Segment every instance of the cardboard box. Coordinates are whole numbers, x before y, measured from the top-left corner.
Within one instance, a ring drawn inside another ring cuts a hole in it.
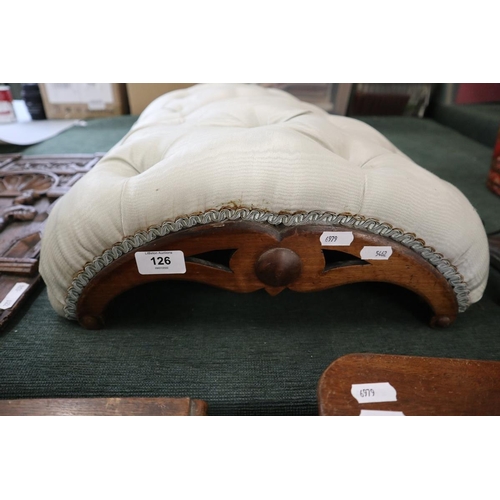
[[[139,115],[153,100],[162,95],[173,90],[186,88],[195,85],[192,83],[127,83],[126,86],[131,115]]]
[[[121,83],[45,83],[39,85],[46,115],[48,119],[79,119],[107,117],[120,115],[128,113],[128,107],[125,84]]]

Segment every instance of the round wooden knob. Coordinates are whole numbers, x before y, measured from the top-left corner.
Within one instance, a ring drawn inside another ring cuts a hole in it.
[[[300,257],[290,249],[284,248],[273,248],[263,253],[257,261],[255,268],[256,276],[265,284],[271,286],[285,286],[293,282],[300,276],[302,269],[302,265]]]

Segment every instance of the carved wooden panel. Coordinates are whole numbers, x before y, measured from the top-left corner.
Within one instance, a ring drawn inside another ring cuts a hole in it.
[[[21,157],[11,162],[1,169],[4,171],[13,172],[21,172],[25,173],[31,171],[41,172],[54,175],[58,181],[51,187],[47,193],[48,198],[56,198],[62,195],[98,162],[102,155],[57,155],[45,156],[41,156],[27,156]]]
[[[41,156],[0,155],[0,329],[18,309],[41,279],[38,272],[38,266],[41,238],[45,221],[55,200],[63,194],[99,161],[102,155],[65,155]]]

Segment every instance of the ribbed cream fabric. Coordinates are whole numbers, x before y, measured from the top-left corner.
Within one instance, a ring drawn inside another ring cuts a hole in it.
[[[74,277],[86,264],[124,238],[163,221],[233,205],[278,212],[325,211],[356,214],[377,219],[416,235],[455,265],[468,284],[471,302],[479,301],[486,285],[489,263],[487,239],[481,221],[473,207],[458,189],[417,165],[374,129],[355,119],[331,115],[282,91],[243,84],[203,84],[166,94],[149,105],[127,135],[83,178],[56,205],[47,222],[42,244],[40,271],[46,283],[51,304],[62,316],[67,291]]]

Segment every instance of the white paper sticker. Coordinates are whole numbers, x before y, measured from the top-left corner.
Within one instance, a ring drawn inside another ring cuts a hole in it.
[[[354,239],[353,233],[349,231],[334,232],[326,231],[321,234],[320,241],[323,246],[350,246],[350,245]]]
[[[139,273],[143,275],[160,274],[182,274],[186,273],[186,267],[183,251],[151,251],[149,252],[136,252],[135,257]]]
[[[358,403],[373,403],[384,402],[397,401],[397,394],[395,388],[387,382],[381,382],[383,383],[352,384],[351,393]]]
[[[405,416],[403,412],[399,411],[392,411],[372,410],[361,410],[360,416]]]
[[[360,254],[361,258],[365,260],[388,260],[392,254],[392,247],[388,246],[364,246]]]
[[[6,296],[0,304],[0,309],[6,310],[10,308],[14,305],[24,292],[28,287],[29,289],[29,284],[21,282],[19,282],[14,285]]]

